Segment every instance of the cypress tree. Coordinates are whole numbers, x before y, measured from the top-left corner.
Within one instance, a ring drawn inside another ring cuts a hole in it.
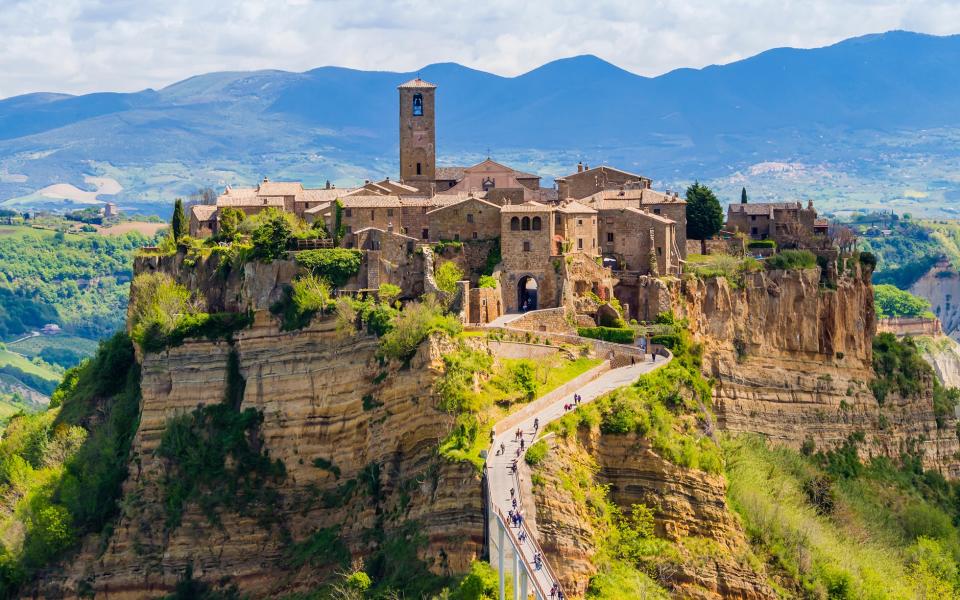
[[[173,215],[171,221],[171,229],[174,240],[178,240],[187,233],[185,229],[187,223],[182,201],[182,199],[178,198],[175,201],[175,205]]]
[[[747,194],[745,187],[742,187],[741,196],[741,204],[746,204],[748,203],[748,199]]]

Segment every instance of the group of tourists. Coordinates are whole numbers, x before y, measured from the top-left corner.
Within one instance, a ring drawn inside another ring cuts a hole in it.
[[[551,599],[555,598],[557,600],[563,600],[565,597],[558,583],[554,583],[550,591],[550,597]]]
[[[521,527],[523,520],[523,518],[520,510],[516,510],[510,509],[508,512],[508,519],[511,525],[515,527]]]
[[[568,411],[580,405],[582,401],[582,397],[578,394],[574,394],[574,403],[568,403],[564,404],[564,411]]]

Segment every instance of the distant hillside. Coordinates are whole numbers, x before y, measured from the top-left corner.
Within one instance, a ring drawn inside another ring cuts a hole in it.
[[[418,72],[438,85],[438,141],[441,160],[448,163],[477,159],[489,152],[549,176],[566,173],[577,160],[614,162],[649,175],[667,185],[701,178],[738,192],[740,183],[770,187],[768,194],[790,193],[789,181],[829,180],[826,190],[802,188],[815,198],[862,201],[863,180],[890,181],[919,154],[933,156],[911,180],[936,189],[912,196],[900,183],[869,192],[889,199],[920,200],[960,199],[960,182],[939,173],[955,171],[960,89],[960,35],[941,37],[898,31],[855,38],[816,50],[776,49],[727,65],[677,70],[652,79],[635,75],[590,55],[558,60],[516,77],[502,77],[450,63],[429,65]],[[83,95],[33,94],[0,100],[0,199],[35,205],[47,201],[35,192],[51,184],[68,183],[90,190],[85,174],[115,178],[125,189],[117,196],[122,204],[163,202],[200,186],[249,181],[261,175],[347,183],[370,177],[396,174],[397,116],[395,86],[417,73],[368,72],[324,66],[304,73],[267,71],[203,74],[155,91]]]

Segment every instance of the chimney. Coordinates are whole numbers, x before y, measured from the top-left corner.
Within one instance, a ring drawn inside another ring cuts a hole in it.
[[[579,173],[583,172],[584,169],[582,161],[579,161],[577,167],[577,172]]]
[[[584,165],[584,170],[586,171],[590,169],[589,165]]]
[[[368,185],[370,182],[369,178],[368,180],[367,178],[364,183],[364,185]]]
[[[268,177],[265,176],[263,179],[263,183],[268,183],[269,181]]]
[[[389,176],[387,176],[385,180],[385,181],[389,182],[390,180]]]
[[[674,197],[677,198],[679,198],[679,192],[674,191],[676,192],[674,192]]]
[[[812,199],[809,199],[808,202],[808,209],[811,210],[814,208],[813,202]]]

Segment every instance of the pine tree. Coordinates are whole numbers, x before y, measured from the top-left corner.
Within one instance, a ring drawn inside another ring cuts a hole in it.
[[[186,234],[185,228],[187,222],[183,206],[182,199],[178,198],[175,201],[175,205],[173,215],[171,221],[171,228],[173,239],[178,240]]]
[[[747,204],[748,202],[748,198],[747,193],[745,187],[742,187],[741,196],[741,204]]]

